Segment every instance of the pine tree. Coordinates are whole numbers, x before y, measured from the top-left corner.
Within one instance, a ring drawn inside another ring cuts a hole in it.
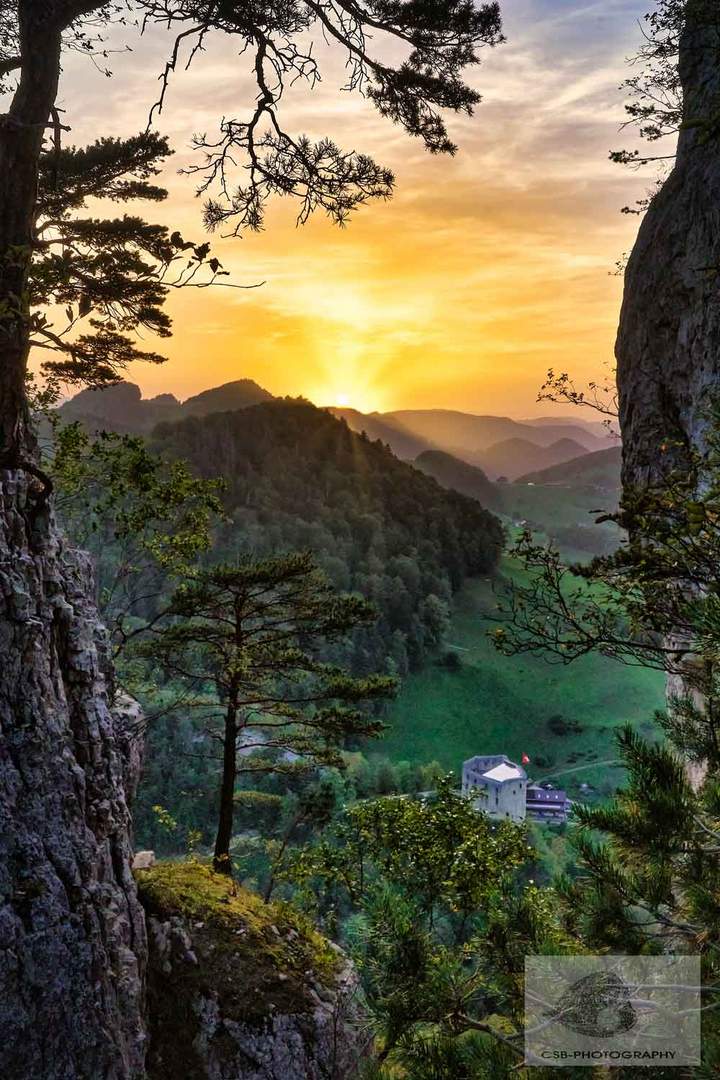
[[[697,740],[698,723],[705,723],[688,700],[673,701],[664,722],[670,736],[666,744],[652,744],[627,727],[618,732],[618,745],[628,772],[626,785],[606,807],[575,807],[580,830],[574,841],[579,858],[580,875],[572,881],[564,877],[556,883],[562,899],[566,926],[590,950],[639,955],[670,953],[701,955],[703,970],[702,996],[703,1066],[692,1076],[715,1076],[720,1065],[720,1024],[716,1015],[720,988],[720,779],[716,754],[712,765],[703,764],[702,784],[691,783],[687,769],[687,754],[691,745],[696,763],[713,749],[714,737],[703,746]]]
[[[85,148],[58,148],[41,157],[33,258],[30,269],[30,345],[51,356],[42,363],[43,374],[56,382],[99,387],[116,381],[129,363],[139,360],[157,364],[165,360],[159,353],[138,348],[137,333],[150,332],[164,339],[171,335],[171,321],[163,307],[171,290],[185,287],[204,288],[218,284],[226,274],[206,243],[196,245],[162,225],[153,224],[132,213],[114,219],[80,216],[94,198],[124,204],[140,201],[160,202],[167,198],[167,191],[152,181],[171,151],[165,138],[148,131],[127,139],[104,138]],[[64,316],[48,315],[61,310]]]
[[[297,757],[303,765],[343,765],[341,753],[345,739],[376,736],[383,728],[365,706],[394,692],[395,680],[379,674],[358,679],[319,658],[319,649],[340,640],[375,617],[372,607],[360,598],[336,594],[315,567],[309,554],[302,553],[256,561],[248,560],[199,570],[175,592],[167,611],[168,622],[160,626],[140,648],[142,655],[155,661],[166,673],[200,697],[207,738],[222,749],[222,766],[214,860],[215,870],[230,875],[236,780],[240,772],[295,771]]]

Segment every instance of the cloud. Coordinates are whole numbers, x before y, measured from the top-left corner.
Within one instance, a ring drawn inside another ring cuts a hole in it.
[[[322,398],[347,383],[347,394],[371,406],[436,405],[527,414],[549,363],[588,378],[610,358],[622,282],[609,274],[616,260],[631,246],[636,221],[619,214],[621,206],[641,196],[647,182],[610,164],[607,151],[621,143],[623,61],[638,39],[635,24],[648,0],[603,0],[602,4],[561,0],[507,0],[503,7],[508,44],[485,52],[472,77],[485,99],[473,118],[454,118],[449,126],[461,149],[456,159],[438,159],[379,117],[368,100],[337,90],[344,80],[343,57],[333,50],[319,49],[324,81],[315,89],[293,87],[284,104],[288,130],[333,136],[342,146],[368,151],[395,170],[399,186],[393,202],[365,207],[342,232],[320,218],[296,230],[293,205],[273,205],[264,232],[237,240],[213,239],[221,258],[237,282],[268,281],[261,291],[190,293],[171,298],[177,336],[167,344],[171,363],[159,369],[136,368],[131,374],[149,394],[169,389],[185,395],[228,378],[253,377],[275,392],[304,393]],[[217,39],[187,72],[177,72],[159,123],[178,151],[165,172],[172,199],[147,213],[199,237],[201,209],[191,179],[176,172],[192,160],[189,144],[192,132],[216,130],[221,115],[246,115],[255,95],[247,57],[239,58],[234,43]],[[78,57],[69,57],[61,93],[76,141],[141,129],[158,91],[157,76],[168,48],[168,36],[154,32],[117,59],[117,75],[106,81]]]

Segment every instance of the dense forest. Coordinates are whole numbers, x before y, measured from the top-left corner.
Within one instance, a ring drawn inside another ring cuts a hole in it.
[[[337,589],[357,592],[373,602],[381,615],[375,626],[356,634],[352,664],[358,673],[384,667],[389,656],[399,676],[420,665],[429,650],[442,638],[450,597],[467,576],[489,573],[495,568],[504,542],[500,521],[472,499],[440,487],[435,481],[397,459],[388,447],[353,432],[342,421],[302,400],[272,401],[236,412],[217,413],[158,426],[151,444],[165,455],[186,459],[197,474],[207,478],[222,476],[226,485],[223,498],[227,519],[218,529],[213,556],[225,558],[241,554],[310,550]]]

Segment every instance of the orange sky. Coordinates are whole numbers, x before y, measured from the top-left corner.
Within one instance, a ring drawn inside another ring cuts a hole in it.
[[[317,217],[299,230],[294,224],[295,205],[275,203],[263,233],[213,243],[236,283],[267,282],[256,291],[190,291],[172,296],[175,337],[162,347],[170,361],[160,369],[137,365],[129,373],[148,396],[169,390],[182,397],[233,378],[251,377],[276,394],[303,394],[320,404],[343,402],[364,410],[437,406],[521,417],[549,411],[533,404],[547,367],[571,371],[580,379],[599,375],[611,359],[622,281],[611,274],[616,260],[631,246],[638,219],[620,214],[620,208],[642,194],[650,182],[607,162],[608,150],[628,142],[619,133],[625,58],[639,37],[636,22],[648,1],[505,0],[506,45],[489,53],[472,77],[485,97],[474,118],[452,121],[450,131],[462,150],[454,160],[432,158],[415,142],[380,119],[369,104],[336,88],[342,83],[342,57],[326,57],[323,86],[312,92],[297,90],[288,95],[284,121],[291,132],[333,136],[344,148],[368,151],[397,173],[397,193],[391,203],[367,205],[344,231]],[[193,197],[193,182],[175,171],[191,158],[188,144],[193,131],[215,131],[220,115],[246,116],[253,85],[227,42],[218,40],[188,73],[176,76],[160,125],[177,151],[163,180],[172,190],[167,205],[147,208],[150,220],[164,220],[193,238],[201,238],[200,203]],[[104,134],[128,134],[144,127],[165,42],[156,34],[114,62],[115,76],[108,81],[80,58],[69,57],[61,97],[77,144]]]

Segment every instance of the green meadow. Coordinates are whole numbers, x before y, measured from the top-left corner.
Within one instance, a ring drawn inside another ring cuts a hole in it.
[[[428,762],[436,760],[447,769],[459,770],[463,760],[475,754],[505,753],[516,760],[525,752],[531,757],[530,775],[538,780],[564,772],[557,780],[572,796],[580,793],[580,783],[589,783],[599,796],[608,796],[622,780],[622,769],[603,763],[617,759],[612,732],[627,721],[649,735],[655,733],[654,711],[663,707],[663,677],[659,672],[625,666],[601,656],[589,656],[568,665],[554,664],[539,656],[500,656],[489,637],[503,576],[521,572],[513,562],[505,558],[497,578],[470,581],[456,596],[452,625],[445,641],[461,662],[457,671],[444,666],[442,654],[422,671],[408,677],[397,699],[389,709],[387,734],[373,746],[373,752],[398,761]]]

